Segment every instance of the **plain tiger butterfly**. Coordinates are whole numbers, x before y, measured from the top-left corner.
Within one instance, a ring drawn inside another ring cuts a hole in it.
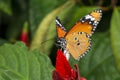
[[[71,29],[67,32],[63,25],[61,23],[59,18],[57,16],[56,21],[56,28],[58,39],[57,37],[57,42],[64,52],[64,53],[68,59],[71,53],[71,55],[72,55],[74,59],[78,60],[88,52],[91,47],[91,37],[95,30],[101,18],[102,14],[102,10],[101,9],[97,9],[93,11],[82,18],[78,21],[76,23]]]

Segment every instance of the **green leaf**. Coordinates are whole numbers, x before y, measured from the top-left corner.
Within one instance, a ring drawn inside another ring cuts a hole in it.
[[[49,80],[47,79],[52,80],[52,73],[53,67],[50,60],[46,55],[39,53],[40,52],[36,50],[32,51],[28,51],[28,50],[23,43],[17,42],[19,43],[13,44],[15,45],[9,44],[4,44],[4,45],[0,47],[0,64],[1,62],[0,67],[0,79],[3,80]]]
[[[11,69],[4,66],[0,66],[0,80],[24,80],[23,76],[15,71],[11,70]]]
[[[11,15],[12,14],[11,5],[11,0],[7,0],[3,1],[5,0],[0,0],[0,10],[1,10],[7,14]]]
[[[92,38],[93,42],[92,40],[92,48],[88,54],[80,60],[79,64],[81,76],[85,77],[89,80],[94,80],[92,79],[97,80],[115,80],[120,78],[120,75],[117,69],[116,68],[114,58],[112,53],[112,49],[110,43],[110,39],[108,31],[107,33],[98,33],[94,34],[94,36]]]
[[[41,68],[40,73],[41,79],[49,80],[49,79],[51,76],[51,74],[41,74],[44,73],[48,73],[49,71],[52,72],[53,68],[54,67],[49,65],[51,65],[50,59],[49,61],[49,57],[48,59],[44,54],[39,54],[38,51],[34,51],[35,55],[36,56],[38,60],[41,65],[40,67],[45,69],[44,70],[42,69]],[[46,64],[41,63],[41,62],[45,62],[46,63]],[[40,58],[38,57],[43,56]],[[44,61],[48,61],[46,62]]]
[[[66,0],[54,0],[56,1],[50,0],[45,1],[41,0],[30,0],[29,3],[29,13],[30,17],[29,15],[30,27],[31,25],[30,29],[32,37],[34,36],[34,34],[35,30],[39,27],[38,26],[44,17],[48,14],[53,10],[59,6],[66,2]]]
[[[111,35],[111,40],[113,52],[115,58],[116,64],[117,62],[117,67],[119,70],[120,72],[120,36],[119,38],[120,32],[120,13],[117,8],[114,8],[114,9],[111,21],[111,31],[110,29]]]
[[[49,41],[46,45],[44,44],[45,45],[40,45],[43,44],[41,43],[50,39],[54,39],[56,36],[56,32],[55,17],[57,16],[61,17],[62,16],[63,17],[67,15],[74,5],[74,2],[73,1],[69,1],[67,2],[61,6],[54,10],[46,16],[40,24],[36,32],[32,42],[31,47],[32,51],[34,49],[39,49],[41,51],[46,52],[44,53],[49,54],[53,45],[54,41],[54,40]],[[46,51],[47,49],[47,53]]]

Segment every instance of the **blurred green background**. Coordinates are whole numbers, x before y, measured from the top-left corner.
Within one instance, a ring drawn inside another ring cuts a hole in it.
[[[0,0],[0,80],[16,80],[14,79],[21,80],[51,80],[52,73],[50,72],[54,69],[53,66],[55,65],[56,55],[57,48],[55,44],[56,36],[56,32],[55,17],[58,16],[61,20],[61,21],[67,30],[75,24],[77,20],[84,16],[95,9],[100,8],[104,11],[103,12],[102,18],[95,32],[92,37],[92,47],[89,53],[79,61],[75,61],[75,60],[71,58],[70,61],[71,66],[75,65],[73,64],[78,64],[80,69],[80,75],[85,77],[88,80],[120,80],[120,0],[45,0],[47,1],[41,0]],[[17,42],[21,40],[21,36],[24,29],[25,28],[26,28],[28,49],[24,44]],[[36,51],[31,51],[34,50],[37,49]],[[46,74],[41,74],[43,72]],[[6,43],[10,43],[11,44],[6,44]],[[5,71],[8,70],[8,72]]]

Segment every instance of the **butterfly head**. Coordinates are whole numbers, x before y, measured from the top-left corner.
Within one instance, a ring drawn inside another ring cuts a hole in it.
[[[59,47],[60,47],[64,54],[67,60],[69,60],[70,56],[70,54],[67,48],[66,49],[67,41],[64,39],[66,38],[57,38],[57,44],[55,44]]]
[[[66,48],[66,40],[63,38],[57,38],[57,40],[56,45],[61,48],[64,49]]]

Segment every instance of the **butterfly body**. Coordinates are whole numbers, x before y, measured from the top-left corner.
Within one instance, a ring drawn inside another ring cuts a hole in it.
[[[66,42],[65,38],[61,38],[63,37],[59,38],[58,37],[57,44],[59,44],[62,49],[65,49],[66,47]]]
[[[66,54],[70,54],[72,55],[74,59],[78,60],[79,59],[86,54],[89,50],[91,46],[91,38],[90,38],[95,30],[101,18],[102,11],[100,9],[96,9],[98,10],[95,10],[79,20],[67,33],[66,29],[63,26],[58,18],[56,18],[57,31],[57,35],[58,37],[57,41],[60,45],[60,46],[64,51],[65,56]]]

